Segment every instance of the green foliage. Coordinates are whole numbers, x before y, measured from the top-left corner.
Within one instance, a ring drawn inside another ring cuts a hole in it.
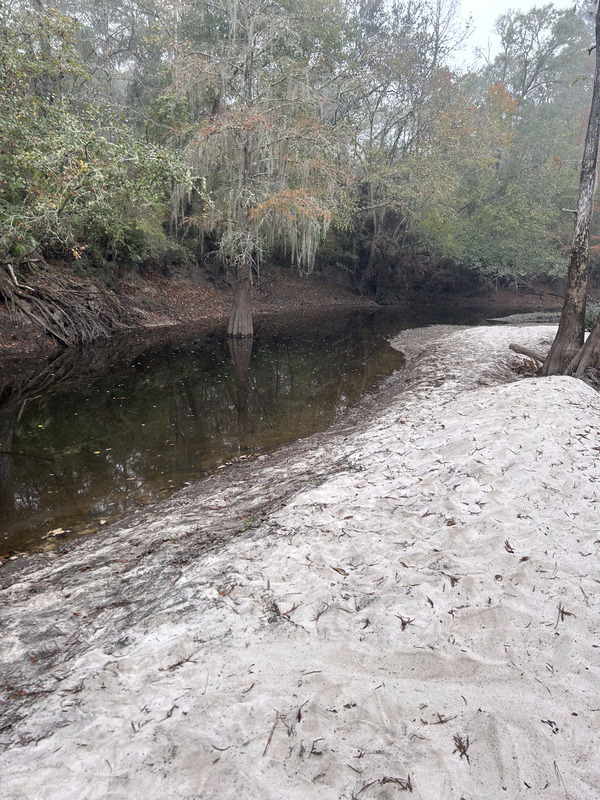
[[[187,96],[182,96],[172,91],[170,86],[169,89],[158,97],[151,100],[148,105],[149,115],[146,131],[151,140],[162,142],[168,141],[175,137],[184,133],[189,127],[190,120],[189,101]]]
[[[266,0],[248,0],[231,3],[220,0],[213,3],[200,2],[188,7],[182,26],[189,37],[175,64],[179,90],[185,92],[195,125],[185,148],[192,170],[203,178],[208,196],[203,198],[196,221],[200,233],[216,242],[223,261],[233,268],[250,263],[259,264],[265,254],[279,253],[288,258],[301,272],[311,272],[318,247],[332,222],[348,219],[346,210],[351,204],[347,172],[339,164],[344,128],[334,128],[332,112],[337,105],[330,93],[332,56],[341,56],[341,50],[330,52],[342,42],[346,11],[338,0],[270,3]]]
[[[179,157],[170,149],[145,143],[106,114],[90,108],[76,108],[62,87],[70,78],[84,79],[86,75],[72,45],[77,29],[73,22],[53,11],[31,15],[18,13],[18,9],[3,8],[0,33],[0,219],[0,257],[25,258],[35,252],[77,258],[88,256],[91,263],[100,259],[113,261],[120,266],[131,266],[143,260],[153,249],[166,246],[162,225],[169,207],[172,181],[189,182],[188,173]]]
[[[586,305],[585,320],[585,331],[591,331],[594,327],[600,315],[600,304],[588,302]]]
[[[559,10],[549,3],[526,12],[509,11],[498,18],[496,28],[501,40],[501,51],[483,73],[488,81],[503,83],[520,104],[524,102],[536,103],[553,101],[560,97],[576,77],[581,77],[581,69],[586,50],[591,46],[590,35],[585,23],[578,14],[575,7],[565,10]]]
[[[510,118],[511,140],[498,154],[496,170],[480,192],[472,193],[458,221],[455,256],[487,273],[510,276],[565,273],[567,261],[566,250],[572,233],[572,216],[561,209],[574,207],[590,96],[593,63],[589,56],[590,36],[585,24],[572,9],[559,11],[549,4],[524,13],[512,11],[500,17],[496,26],[501,38],[501,52],[477,74],[468,76],[465,84],[476,99],[493,82],[502,87],[515,104]]]
[[[57,0],[57,10],[19,0],[0,0],[0,258],[19,264],[38,255],[66,258],[112,275],[121,269],[157,262],[173,247],[173,238],[235,258],[277,256],[308,272],[318,254],[352,272],[357,286],[375,286],[379,274],[400,273],[420,254],[495,275],[553,274],[564,269],[573,217],[560,209],[573,207],[591,85],[590,32],[577,13],[548,5],[525,12],[508,12],[498,20],[500,55],[463,75],[450,60],[464,35],[455,0],[353,3],[348,0],[221,0],[184,3]]]

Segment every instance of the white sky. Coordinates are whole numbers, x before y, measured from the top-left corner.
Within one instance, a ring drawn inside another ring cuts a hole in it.
[[[499,16],[509,10],[527,11],[536,6],[543,6],[552,0],[528,0],[461,0],[461,6],[465,17],[471,15],[476,28],[469,40],[465,52],[465,56],[476,47],[480,47],[486,52],[488,40],[492,40],[492,53],[493,49],[493,35],[494,23]],[[553,0],[554,6],[559,9],[569,8],[576,4],[571,0]]]

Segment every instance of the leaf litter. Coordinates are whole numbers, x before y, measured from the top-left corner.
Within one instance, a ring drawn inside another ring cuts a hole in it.
[[[596,800],[600,783],[598,706],[589,685],[597,671],[599,569],[589,556],[597,541],[597,504],[600,499],[600,398],[589,386],[572,378],[516,378],[508,345],[513,338],[540,351],[550,344],[555,328],[533,326],[516,329],[441,327],[402,333],[394,343],[407,354],[408,366],[335,428],[269,455],[235,464],[150,509],[73,546],[2,567],[2,721],[0,731],[2,794],[8,800],[74,797],[213,799],[284,797],[294,800],[391,798],[403,792],[429,800],[447,797],[573,797]],[[254,520],[241,531],[239,518]]]

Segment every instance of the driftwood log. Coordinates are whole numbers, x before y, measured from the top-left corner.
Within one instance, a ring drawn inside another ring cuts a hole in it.
[[[517,344],[511,343],[509,345],[509,349],[514,352],[518,354],[523,355],[542,364],[544,363],[545,357],[535,351]]]

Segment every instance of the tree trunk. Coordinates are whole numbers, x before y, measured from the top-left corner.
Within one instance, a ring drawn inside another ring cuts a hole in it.
[[[598,367],[600,364],[600,327],[597,321],[590,335],[571,362],[569,373],[580,379],[589,367]]]
[[[557,334],[541,372],[543,376],[570,373],[575,359],[584,342],[585,324],[585,313],[589,267],[589,237],[593,206],[598,149],[600,138],[600,2],[596,14],[595,28],[596,36],[596,66],[592,100],[580,176],[579,193],[565,299]]]
[[[234,286],[234,293],[232,309],[228,329],[228,335],[234,337],[253,337],[253,326],[251,312],[251,262],[248,256],[244,256],[239,262],[237,272],[237,277]]]
[[[585,313],[589,264],[588,254],[576,251],[574,246],[571,254],[566,293],[558,331],[549,353],[542,367],[543,376],[569,373],[571,364],[584,342],[585,326]]]

